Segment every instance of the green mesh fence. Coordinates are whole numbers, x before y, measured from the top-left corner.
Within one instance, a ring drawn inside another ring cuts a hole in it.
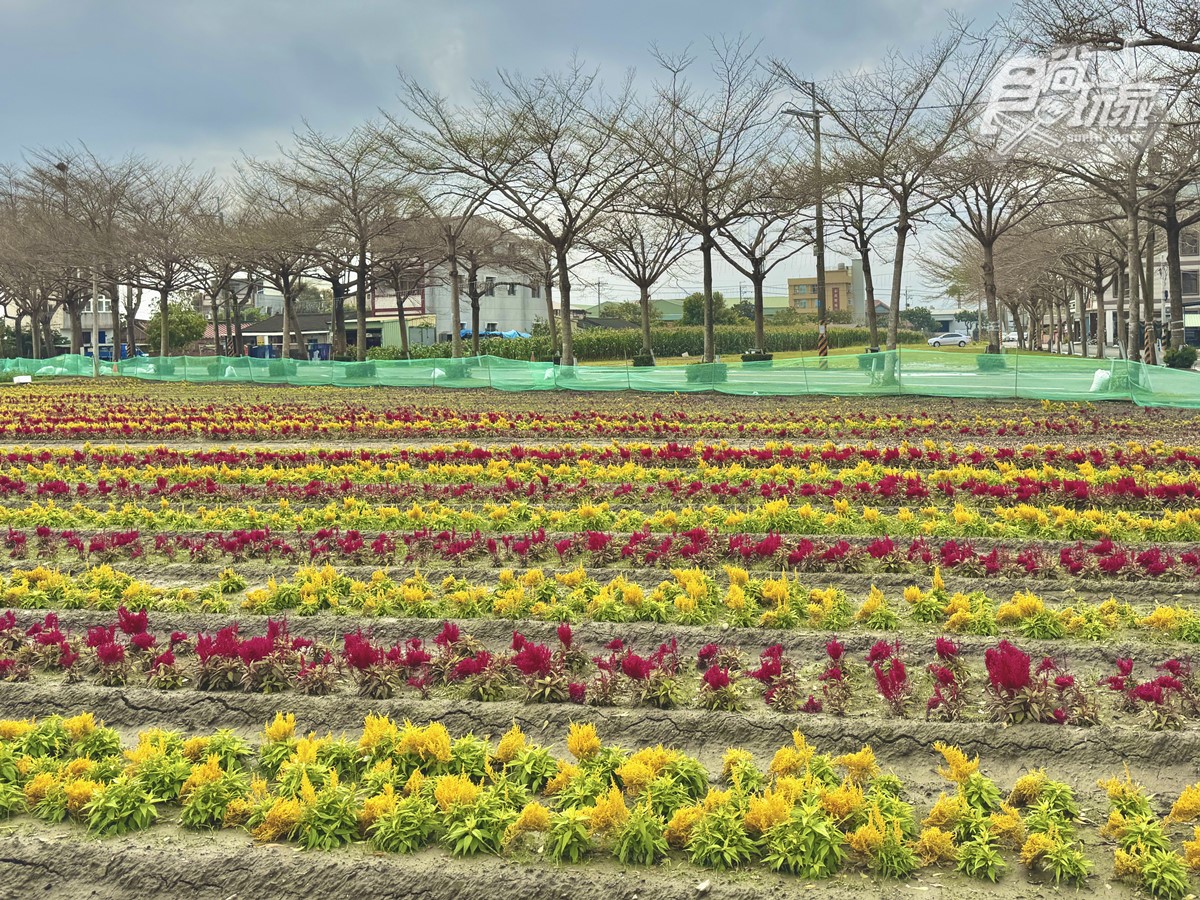
[[[474,388],[487,387],[508,391],[544,390],[693,392],[710,391],[740,395],[911,396],[1002,399],[1022,398],[1075,401],[1126,400],[1145,406],[1200,408],[1200,374],[1121,360],[1096,360],[1067,356],[1024,354],[985,355],[943,351],[903,350],[873,354],[829,356],[823,363],[813,355],[757,364],[736,362],[648,367],[616,366],[565,367],[487,356],[471,358],[352,362],[321,362],[240,357],[142,357],[101,365],[101,375],[164,381],[306,385]],[[91,376],[92,359],[74,354],[45,359],[0,359],[0,376]]]

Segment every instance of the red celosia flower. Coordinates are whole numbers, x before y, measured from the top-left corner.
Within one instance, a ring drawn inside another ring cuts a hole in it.
[[[987,649],[985,653],[985,662],[991,684],[994,690],[1011,696],[1030,685],[1030,657],[1006,640],[1002,640],[997,647]]]
[[[552,654],[548,647],[542,644],[536,644],[526,641],[513,659],[513,664],[524,676],[545,678],[550,673],[552,665]]]
[[[114,642],[100,645],[96,648],[97,657],[100,663],[107,666],[118,665],[124,661],[125,657],[125,649],[123,645]]]
[[[573,635],[572,628],[568,622],[563,622],[556,628],[556,633],[559,640],[565,650],[570,650],[572,645]]]
[[[118,610],[118,626],[125,635],[135,635],[145,632],[148,622],[148,614],[145,608],[136,613],[130,611],[122,605]]]
[[[1056,670],[1058,667],[1056,661],[1051,657],[1044,657],[1039,664],[1036,670],[1036,674],[1044,674]]]
[[[699,666],[704,667],[708,667],[720,651],[720,645],[715,643],[710,642],[702,647],[697,656]]]
[[[69,669],[79,660],[79,654],[73,650],[67,642],[63,641],[60,645],[60,651],[59,664],[62,669]]]
[[[906,668],[901,658],[896,656],[888,658],[884,663],[877,662],[872,666],[879,692],[887,702],[894,703],[902,699],[907,695],[909,688],[907,677]]]
[[[131,635],[130,643],[139,650],[146,651],[155,646],[156,642],[156,636],[147,632],[142,632]]]
[[[935,651],[938,657],[943,660],[956,659],[960,651],[960,645],[950,639],[942,637],[938,637],[935,641]]]
[[[581,682],[571,682],[568,686],[569,699],[571,703],[581,704],[585,702],[586,692],[586,684]]]
[[[624,649],[624,643],[622,639],[619,638],[615,638],[605,645],[605,649],[612,651],[620,651]]]
[[[622,672],[628,677],[637,681],[644,681],[649,677],[653,668],[653,663],[650,659],[644,658],[630,652],[621,661]]]
[[[524,647],[528,640],[523,635],[514,630],[512,639],[511,648],[514,651],[519,651]]]
[[[703,675],[704,686],[709,690],[714,691],[728,687],[732,682],[728,670],[715,665],[708,668]]]
[[[823,703],[811,694],[801,708],[800,712],[811,713],[821,713],[823,709]]]
[[[450,622],[445,622],[441,631],[435,639],[435,644],[440,647],[446,648],[455,644],[460,640],[460,632],[457,624]]]
[[[116,626],[98,626],[88,627],[86,639],[86,643],[89,648],[96,648],[105,644],[113,643],[115,639]]]
[[[1056,708],[1053,712],[1054,721],[1059,724],[1066,724],[1069,717],[1067,712],[1061,708]]]
[[[839,662],[843,655],[844,651],[843,646],[835,637],[826,643],[826,651],[829,658],[834,662]]]
[[[830,667],[818,677],[818,680],[823,681],[834,681],[839,682],[843,680],[843,674],[841,668],[835,665]]]
[[[452,673],[452,679],[457,680],[481,674],[487,669],[492,660],[492,656],[487,650],[482,650],[473,656],[461,660],[455,667]]]
[[[1074,677],[1070,675],[1060,675],[1055,678],[1055,686],[1061,691],[1074,687],[1075,683]]]
[[[175,657],[171,649],[154,658],[151,667],[154,670],[159,670],[165,668],[172,668],[175,664]]]
[[[935,664],[930,664],[928,668],[931,675],[936,683],[943,686],[949,686],[956,683],[956,679],[952,670],[946,667]]]
[[[170,636],[170,643],[172,647],[180,643],[184,643],[188,640],[188,636],[186,632],[180,631],[173,631]]]
[[[867,663],[877,663],[885,661],[893,656],[894,654],[899,652],[899,642],[893,644],[881,639],[873,645],[868,652],[866,659]]]
[[[1131,658],[1117,658],[1116,663],[1118,674],[1122,677],[1127,677],[1131,675],[1133,669],[1134,663]]]
[[[245,640],[240,643],[237,654],[244,664],[248,665],[266,658],[274,649],[273,643],[268,636],[257,636]]]
[[[382,658],[382,651],[372,645],[368,638],[360,630],[353,633],[345,634],[343,640],[344,644],[342,656],[349,667],[361,671],[378,664]],[[198,644],[197,653],[201,651]]]

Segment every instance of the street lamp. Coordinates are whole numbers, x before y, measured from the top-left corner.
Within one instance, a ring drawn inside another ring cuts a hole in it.
[[[822,171],[821,164],[821,115],[817,107],[815,84],[807,82],[812,98],[812,111],[804,111],[789,107],[782,110],[782,114],[811,121],[814,141],[814,171],[817,184],[816,223],[816,240],[818,345],[819,364],[822,369],[827,367],[828,346],[825,277],[825,254]]]

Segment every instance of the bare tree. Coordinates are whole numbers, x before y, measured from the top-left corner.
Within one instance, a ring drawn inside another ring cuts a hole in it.
[[[715,357],[712,259],[720,233],[757,211],[763,197],[762,178],[773,149],[786,141],[786,125],[777,113],[778,77],[758,64],[758,48],[743,37],[712,43],[714,89],[702,93],[687,79],[696,59],[687,52],[674,56],[654,51],[667,79],[656,87],[654,104],[642,110],[638,127],[628,130],[635,152],[650,163],[651,170],[645,189],[649,211],[680,223],[698,238],[702,262],[704,305],[704,362],[712,362]]]
[[[294,137],[294,144],[282,148],[284,161],[278,164],[250,163],[268,167],[275,179],[308,196],[311,202],[322,207],[330,241],[336,246],[344,246],[351,250],[356,306],[356,350],[359,361],[366,358],[366,324],[373,242],[388,231],[395,220],[409,174],[398,168],[396,155],[388,153],[379,128],[367,125],[355,129],[343,137],[325,135],[308,126]],[[346,351],[344,296],[335,290],[333,309],[333,336],[335,353]]]
[[[532,78],[501,71],[498,86],[476,85],[474,107],[459,108],[403,75],[402,101],[415,125],[406,127],[394,121],[396,128],[424,150],[427,173],[443,177],[460,177],[476,183],[489,208],[511,219],[554,250],[562,315],[563,364],[572,365],[571,280],[572,256],[594,228],[598,217],[623,197],[644,172],[645,165],[624,140],[627,116],[632,104],[631,80],[627,77],[614,97],[606,92],[595,74],[575,59],[564,72],[548,72]],[[452,282],[458,277],[456,251],[448,253]]]
[[[639,298],[643,357],[653,358],[650,312],[651,290],[689,250],[689,235],[682,223],[674,220],[651,216],[627,208],[605,217],[600,228],[587,242],[613,271],[623,276],[639,289]]]
[[[169,301],[171,293],[198,286],[193,258],[196,253],[196,225],[201,216],[211,212],[213,177],[211,173],[195,174],[189,166],[170,167],[158,166],[151,169],[131,199],[131,227],[138,287],[158,292],[161,315],[160,357],[168,357]]]
[[[921,217],[941,202],[933,187],[941,182],[932,177],[938,164],[966,140],[966,127],[974,115],[999,49],[992,38],[970,38],[961,26],[912,57],[893,52],[874,71],[817,84],[799,78],[782,62],[774,64],[790,84],[814,104],[831,126],[826,133],[837,150],[855,155],[861,184],[883,191],[890,200],[895,233],[887,347],[896,348],[900,318],[902,283],[908,237]]]

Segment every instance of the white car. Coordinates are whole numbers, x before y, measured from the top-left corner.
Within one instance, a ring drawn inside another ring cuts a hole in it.
[[[927,344],[935,348],[939,348],[944,345],[956,345],[959,347],[966,347],[971,340],[969,336],[965,334],[957,332],[948,332],[940,334],[928,339]]]

